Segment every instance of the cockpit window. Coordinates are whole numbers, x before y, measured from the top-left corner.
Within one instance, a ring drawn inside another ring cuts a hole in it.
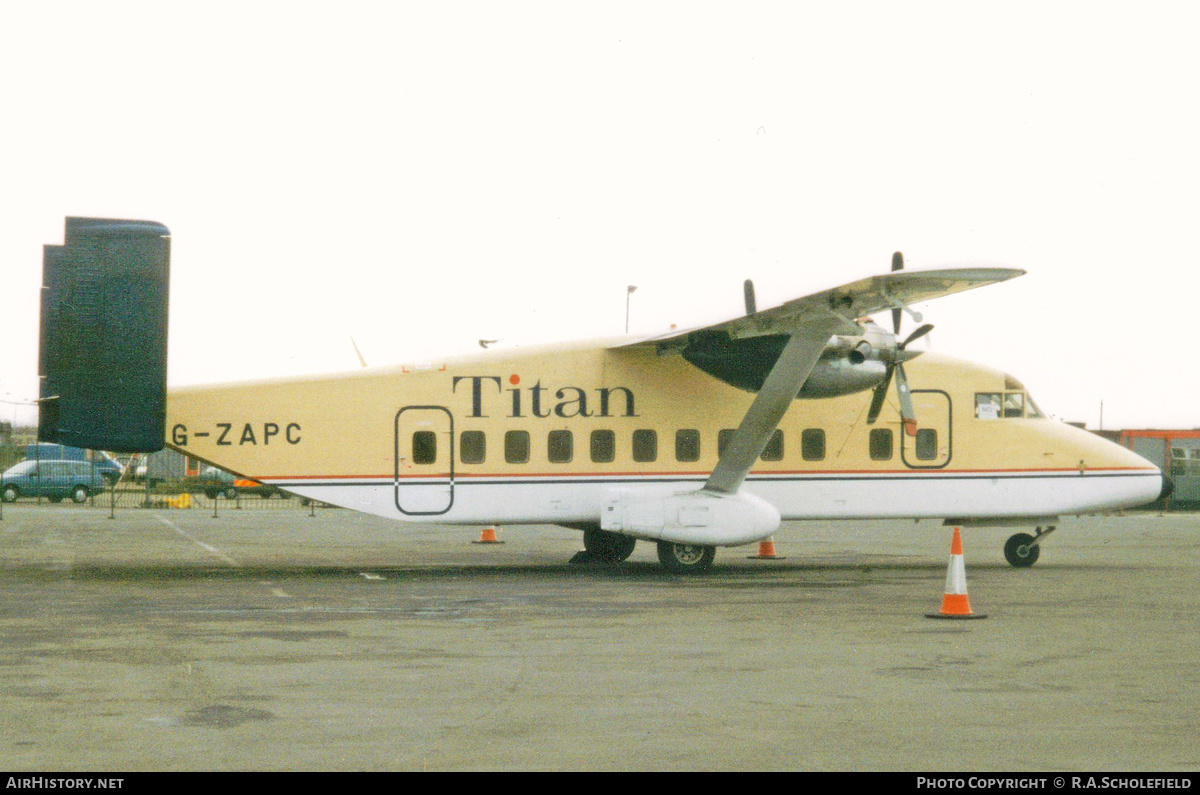
[[[976,393],[975,398],[975,417],[978,419],[995,419],[1000,417],[1000,410],[1002,393]]]
[[[975,394],[975,418],[982,419],[1019,418],[1041,418],[1045,416],[1037,407],[1033,400],[1024,391],[1007,391],[1005,392],[981,392]]]
[[[1024,394],[1020,392],[1005,392],[1003,400],[1003,417],[1008,418],[1024,416]]]

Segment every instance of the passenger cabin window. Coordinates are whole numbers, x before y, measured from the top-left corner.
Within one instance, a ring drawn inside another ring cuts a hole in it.
[[[593,430],[590,436],[590,456],[593,463],[611,463],[615,457],[615,433],[611,430]]]
[[[809,428],[802,431],[801,438],[801,451],[803,459],[809,461],[823,460],[825,456],[825,450],[826,442],[824,429]]]
[[[877,428],[871,430],[869,436],[869,451],[871,460],[890,460],[893,456],[893,433],[891,429],[885,429]]]
[[[926,428],[917,430],[915,441],[915,452],[918,460],[933,460],[937,458],[938,446],[936,429]]]
[[[485,461],[486,449],[486,438],[483,431],[473,430],[475,431],[463,431],[460,435],[460,461],[464,464],[480,464]]]
[[[528,431],[516,430],[505,432],[504,442],[505,446],[505,463],[515,464],[528,463],[530,454],[530,437]]]
[[[778,461],[782,460],[784,453],[784,447],[783,432],[777,428],[772,435],[768,443],[760,457],[762,461]]]
[[[784,451],[783,432],[776,428],[759,459],[765,461],[779,461],[783,459]],[[722,456],[735,435],[735,429],[723,429],[718,432],[718,456]]]
[[[675,443],[675,452],[676,460],[680,462],[696,462],[700,456],[700,435],[698,430],[692,429],[681,429],[676,432]]]
[[[657,458],[657,436],[656,431],[647,429],[640,429],[633,432],[632,443],[633,458],[635,462],[654,462]]]
[[[436,462],[437,456],[436,434],[431,431],[415,431],[412,437],[412,460],[414,464],[431,464]]]
[[[551,463],[569,463],[573,458],[573,436],[570,430],[554,430],[549,432],[547,442],[548,458]]]

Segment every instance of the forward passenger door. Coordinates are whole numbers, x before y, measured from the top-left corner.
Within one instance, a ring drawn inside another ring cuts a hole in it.
[[[907,467],[915,469],[938,469],[947,466],[952,456],[952,444],[951,399],[949,394],[941,390],[912,390],[910,394],[918,427],[916,436],[909,436],[905,433],[901,433],[901,459]]]

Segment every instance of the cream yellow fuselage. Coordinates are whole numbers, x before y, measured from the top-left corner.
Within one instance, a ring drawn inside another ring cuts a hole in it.
[[[168,443],[175,449],[235,472],[321,501],[396,519],[453,523],[554,523],[597,527],[615,492],[674,493],[701,488],[716,465],[722,441],[738,427],[754,396],[722,383],[673,354],[660,355],[647,347],[611,348],[600,342],[488,353],[425,365],[361,371],[330,376],[173,390],[168,401]],[[1151,463],[1093,434],[1039,416],[1019,383],[998,371],[929,352],[906,364],[919,426],[916,437],[905,434],[892,398],[875,424],[866,424],[870,390],[834,399],[795,400],[742,489],[772,504],[783,518],[934,517],[1033,523],[1046,517],[1118,508],[1156,499],[1163,481]]]

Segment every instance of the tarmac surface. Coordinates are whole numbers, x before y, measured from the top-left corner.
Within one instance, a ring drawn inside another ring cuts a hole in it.
[[[1200,767],[1200,516],[1143,514],[1065,519],[1032,569],[1010,569],[1000,551],[1010,529],[966,529],[963,535],[971,604],[987,620],[958,622],[925,619],[941,605],[952,530],[933,522],[787,523],[774,538],[783,560],[751,560],[755,546],[720,550],[711,573],[694,578],[663,573],[648,542],[620,567],[567,564],[581,546],[580,533],[556,527],[504,526],[497,545],[474,544],[481,528],[405,525],[337,510],[204,511],[89,508],[18,503],[4,506],[0,526],[0,767],[10,771],[275,770],[665,770],[1194,771]]]

